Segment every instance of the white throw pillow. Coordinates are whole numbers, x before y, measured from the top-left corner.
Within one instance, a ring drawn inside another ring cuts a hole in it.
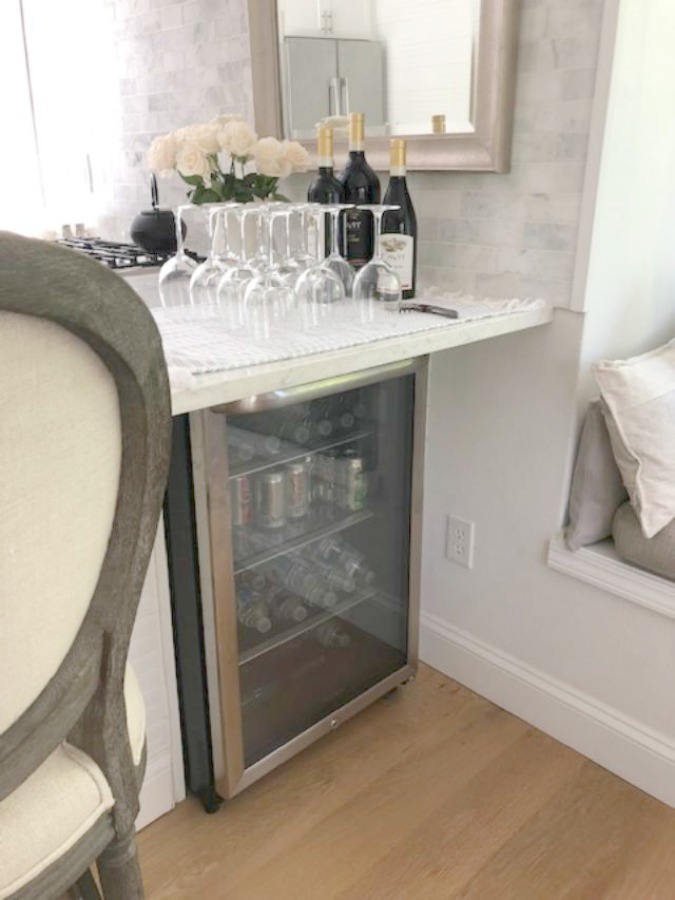
[[[651,538],[675,518],[675,339],[660,348],[626,360],[598,362],[593,368],[605,405],[606,422],[617,464],[646,538]]]

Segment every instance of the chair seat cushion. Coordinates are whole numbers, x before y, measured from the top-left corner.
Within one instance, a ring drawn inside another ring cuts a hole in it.
[[[9,897],[56,861],[78,841],[114,804],[112,793],[100,769],[86,754],[67,744],[62,744],[19,787],[0,804],[0,900]]]
[[[89,756],[65,742],[10,795],[0,803],[0,900],[10,897],[20,888],[29,883],[68,851],[114,804],[113,796],[102,772]],[[137,767],[141,760],[145,741],[145,707],[138,683],[131,667],[127,666],[124,689],[129,737],[134,763]]]

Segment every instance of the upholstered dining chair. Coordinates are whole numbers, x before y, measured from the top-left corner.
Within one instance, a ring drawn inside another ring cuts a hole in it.
[[[132,900],[144,897],[133,831],[144,760],[143,703],[126,663],[131,631],[156,532],[167,473],[170,442],[170,396],[160,338],[149,311],[122,279],[99,264],[56,245],[0,232],[0,899],[20,900],[78,895],[73,887],[95,861],[105,898]]]

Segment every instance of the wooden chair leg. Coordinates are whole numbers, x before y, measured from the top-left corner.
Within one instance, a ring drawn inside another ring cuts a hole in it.
[[[98,858],[97,863],[103,894],[105,900],[144,900],[144,893],[137,851],[135,833],[133,830],[128,836],[114,840]]]
[[[91,871],[88,869],[68,891],[66,895],[67,900],[102,900],[95,881]]]

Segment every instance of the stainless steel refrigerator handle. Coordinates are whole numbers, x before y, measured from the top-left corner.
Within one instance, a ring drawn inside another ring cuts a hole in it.
[[[340,102],[339,85],[340,79],[334,76],[329,80],[329,116],[340,115]]]
[[[340,92],[340,110],[339,114],[345,116],[349,115],[350,106],[349,103],[349,91],[348,78],[346,77],[339,78]]]
[[[257,413],[281,408],[320,397],[353,389],[393,378],[411,374],[419,369],[423,363],[424,357],[418,357],[397,362],[354,373],[346,374],[300,386],[285,388],[262,394],[255,395],[210,408],[213,413],[232,414]]]

